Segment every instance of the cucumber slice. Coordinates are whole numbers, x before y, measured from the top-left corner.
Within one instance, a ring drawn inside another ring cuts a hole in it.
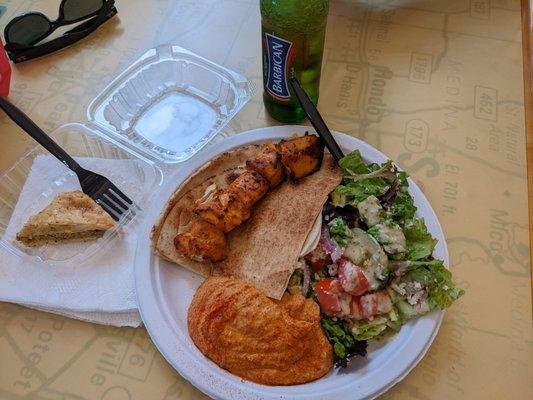
[[[429,311],[429,307],[426,302],[417,306],[413,306],[405,300],[400,300],[395,303],[395,305],[397,308],[400,315],[401,319],[405,321],[425,314]]]

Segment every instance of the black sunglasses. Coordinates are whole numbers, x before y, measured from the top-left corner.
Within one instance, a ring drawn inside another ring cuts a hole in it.
[[[61,0],[58,20],[50,21],[45,15],[35,12],[26,13],[15,18],[8,23],[4,29],[5,49],[12,62],[17,63],[42,56],[66,47],[84,38],[117,13],[113,0]],[[89,18],[89,20],[66,32],[61,36],[45,43],[37,44],[50,35],[59,27],[79,22]]]

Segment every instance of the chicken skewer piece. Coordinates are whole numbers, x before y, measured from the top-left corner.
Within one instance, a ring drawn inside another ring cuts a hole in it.
[[[263,176],[269,183],[270,190],[276,187],[285,179],[285,170],[281,160],[281,154],[278,152],[277,145],[270,143],[265,146],[265,149],[256,155],[250,158],[246,162],[246,168],[257,172]]]
[[[287,172],[288,177],[293,181],[304,177],[313,173],[319,169],[322,162],[324,151],[324,146],[318,137],[314,135],[305,135],[289,140],[282,140],[278,146],[282,162]]]
[[[235,228],[250,217],[252,206],[266,194],[269,186],[268,181],[255,171],[246,171],[234,180],[226,189],[216,191],[214,195],[210,198],[196,206],[193,211],[203,219],[211,223],[224,232],[228,232]]]
[[[225,233],[230,231],[248,219],[251,215],[251,207],[246,207],[237,195],[226,190],[218,189],[212,197],[194,207],[193,212],[206,221],[212,224]]]
[[[226,239],[224,234],[221,230],[209,223],[201,219],[197,219],[192,225],[187,232],[177,235],[174,240],[174,244],[179,253],[194,260],[201,261],[219,262],[226,258],[228,249]]]
[[[255,171],[245,171],[230,184],[227,189],[227,192],[233,194],[240,199],[244,206],[251,209],[251,207],[263,197],[265,196],[269,188],[269,182],[259,173]]]

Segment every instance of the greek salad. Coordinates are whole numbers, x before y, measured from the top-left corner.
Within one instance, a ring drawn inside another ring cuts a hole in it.
[[[339,161],[344,174],[343,182],[331,193],[322,213],[322,228],[320,240],[316,248],[298,261],[298,265],[290,280],[288,290],[293,293],[299,291],[318,302],[322,315],[321,323],[325,333],[333,347],[338,365],[345,367],[353,356],[366,356],[366,341],[378,339],[391,332],[396,332],[408,321],[438,308],[443,309],[448,307],[463,294],[463,290],[456,287],[452,281],[452,276],[441,260],[434,259],[432,255],[436,241],[428,231],[424,220],[416,217],[416,208],[409,192],[407,174],[397,169],[390,160],[382,164],[365,164],[360,153],[357,149]]]

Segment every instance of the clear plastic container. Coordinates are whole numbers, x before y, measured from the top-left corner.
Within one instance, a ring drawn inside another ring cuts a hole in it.
[[[91,104],[88,109],[88,118],[104,130],[111,133],[116,140],[154,158],[159,161],[170,163],[181,162],[189,158],[204,146],[225,126],[250,98],[249,84],[245,78],[237,74],[177,46],[161,46],[147,52],[134,64],[117,77]]]
[[[51,166],[43,175],[46,182],[40,189],[25,187],[28,174],[40,156],[52,157],[37,143],[0,177],[0,246],[24,260],[45,263],[50,265],[82,263],[97,253],[108,250],[115,240],[124,240],[135,228],[152,198],[165,183],[165,179],[179,163],[191,157],[214,138],[251,97],[249,84],[245,78],[235,73],[177,46],[163,45],[148,51],[109,84],[88,107],[88,122],[84,124],[74,123],[63,125],[50,134],[68,153],[79,160],[80,164],[106,176],[141,208],[134,218],[124,218],[98,241],[60,245],[56,244],[37,247],[26,247],[15,240],[16,234],[29,217],[37,213],[50,203],[57,193],[79,189],[75,174],[58,161],[45,160]],[[17,204],[21,195],[33,199],[23,212]]]

